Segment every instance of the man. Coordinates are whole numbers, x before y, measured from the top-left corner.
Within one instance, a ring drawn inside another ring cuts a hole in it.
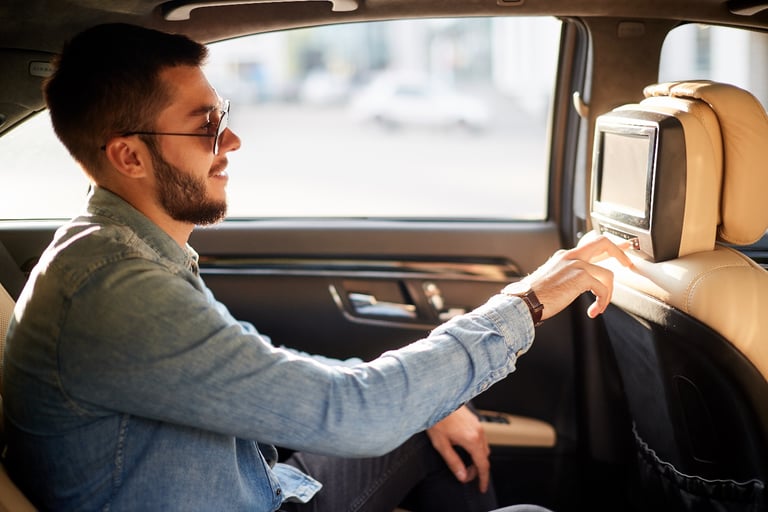
[[[612,274],[589,261],[612,256],[629,265],[626,254],[601,237],[571,251],[561,251],[526,280],[544,308],[503,292],[476,310],[435,329],[427,338],[367,363],[350,365],[322,360],[272,346],[252,325],[237,322],[212,295],[198,275],[197,256],[186,242],[195,226],[215,223],[226,215],[227,153],[238,149],[241,141],[227,126],[228,104],[220,99],[201,71],[206,48],[186,38],[126,25],[103,25],[83,32],[64,48],[55,72],[44,89],[56,133],[95,184],[86,212],[60,229],[42,257],[19,300],[9,332],[5,360],[5,425],[9,443],[6,464],[11,476],[39,508],[63,510],[382,510],[391,510],[409,489],[431,478],[443,463],[429,445],[428,438],[462,484],[478,476],[480,491],[488,488],[488,449],[476,421],[462,404],[514,370],[517,357],[528,349],[534,337],[534,321],[555,315],[586,290],[597,296],[587,313],[594,318],[606,308],[612,291]],[[285,464],[277,463],[274,445],[299,450]],[[466,467],[452,445],[463,446],[472,462]]]

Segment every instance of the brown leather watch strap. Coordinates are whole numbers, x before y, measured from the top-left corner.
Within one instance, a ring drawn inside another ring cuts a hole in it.
[[[527,305],[531,313],[534,325],[534,327],[538,327],[543,323],[542,319],[543,313],[543,306],[533,290],[529,290],[528,292],[524,294],[519,296]]]
[[[528,307],[530,311],[535,328],[539,326],[543,323],[542,319],[544,306],[539,300],[536,294],[528,284],[521,281],[509,284],[501,291],[508,295],[520,297]]]

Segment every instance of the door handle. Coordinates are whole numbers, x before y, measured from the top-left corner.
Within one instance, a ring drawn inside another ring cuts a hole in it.
[[[420,284],[396,283],[401,286],[400,301],[390,287],[383,292],[389,300],[379,300],[376,293],[369,291],[348,291],[331,283],[327,286],[335,304],[349,321],[395,327],[429,329],[458,315],[464,314],[467,310],[462,307],[446,307],[441,291],[435,283],[428,281]],[[366,282],[346,284],[342,286],[362,286]]]
[[[349,301],[355,313],[362,316],[370,316],[387,317],[401,319],[417,319],[416,305],[410,304],[382,301],[377,300],[374,295],[354,292],[348,294]]]
[[[461,315],[465,313],[467,309],[456,307],[446,307],[441,291],[435,283],[431,282],[425,282],[422,287],[425,296],[427,301],[433,309],[439,320],[442,322],[448,321],[455,316]]]

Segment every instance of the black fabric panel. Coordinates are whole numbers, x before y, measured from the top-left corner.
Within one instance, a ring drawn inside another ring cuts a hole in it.
[[[685,474],[679,471],[671,464],[660,459],[654,451],[634,431],[637,444],[637,460],[642,492],[638,494],[645,509],[658,511],[723,512],[765,512],[765,483],[757,479],[740,482],[732,480],[711,480]]]
[[[605,326],[616,361],[634,428],[637,453],[637,499],[648,502],[648,510],[765,510],[765,493],[768,428],[768,385],[754,366],[725,339],[701,323],[665,305],[644,297],[639,303],[634,296],[619,293],[617,298],[622,307],[611,305],[604,315]]]

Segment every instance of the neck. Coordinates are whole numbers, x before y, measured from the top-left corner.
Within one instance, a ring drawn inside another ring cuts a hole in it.
[[[172,238],[173,238],[180,247],[186,247],[190,236],[194,228],[194,224],[176,221],[166,216],[169,222],[162,222],[162,220],[154,218],[148,215],[147,216]]]
[[[187,243],[195,225],[191,223],[175,220],[158,204],[149,197],[151,195],[139,190],[136,194],[132,189],[106,186],[105,188],[119,196],[147,217],[165,232],[181,247],[186,247]]]

